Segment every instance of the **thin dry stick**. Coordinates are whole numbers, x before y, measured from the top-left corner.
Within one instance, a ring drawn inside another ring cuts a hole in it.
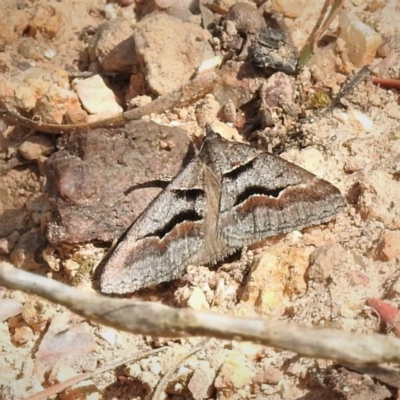
[[[159,304],[125,299],[109,298],[96,293],[84,292],[60,283],[13,267],[10,263],[0,262],[0,284],[9,288],[34,293],[55,303],[63,305],[80,315],[117,329],[144,335],[171,337],[182,337],[188,335],[219,338],[220,339],[250,341],[264,345],[294,352],[306,357],[330,359],[349,364],[373,364],[385,362],[400,362],[400,339],[376,334],[364,335],[325,328],[311,328],[279,321],[237,317],[207,312],[201,312],[189,309],[178,309]]]
[[[59,134],[68,133],[98,128],[108,128],[121,126],[130,121],[137,120],[152,113],[161,113],[167,110],[188,105],[202,98],[212,90],[220,77],[214,72],[210,72],[194,79],[183,86],[180,90],[161,96],[155,100],[147,104],[123,113],[113,117],[90,123],[57,125],[59,124],[46,124],[26,118],[16,113],[6,110],[0,109],[0,118],[2,118],[11,125],[16,125],[48,133]]]
[[[159,382],[150,400],[160,400],[162,399],[161,395],[164,391],[167,384],[170,378],[177,369],[184,361],[204,348],[207,343],[209,342],[210,338],[208,338],[197,345],[193,348],[187,353],[178,359],[172,366],[165,374]]]
[[[111,369],[114,369],[124,364],[130,364],[139,360],[150,356],[159,352],[167,349],[167,347],[163,347],[148,351],[142,353],[121,358],[117,360],[112,363],[99,368],[92,372],[85,373],[74,377],[55,385],[48,388],[40,392],[34,394],[24,399],[25,400],[45,400],[52,396],[53,396],[84,380],[90,379],[94,376],[105,372]]]

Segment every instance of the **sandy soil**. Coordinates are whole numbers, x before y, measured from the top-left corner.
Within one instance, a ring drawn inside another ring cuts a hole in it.
[[[307,325],[328,326],[361,333],[381,332],[378,316],[366,303],[369,298],[384,299],[397,308],[400,301],[398,277],[400,254],[400,138],[399,129],[400,113],[398,91],[377,87],[368,78],[332,112],[303,125],[301,135],[287,138],[278,131],[275,138],[255,135],[258,142],[338,187],[348,202],[346,210],[330,223],[271,239],[247,251],[247,257],[255,267],[243,290],[240,256],[215,268],[201,266],[191,267],[184,279],[137,292],[132,296],[180,307],[187,306],[235,315],[286,319]],[[0,288],[1,319],[0,330],[0,399],[21,399],[80,373],[93,371],[128,353],[135,354],[167,344],[167,350],[132,364],[103,373],[53,398],[66,399],[147,399],[158,382],[178,358],[188,351],[202,339],[167,340],[131,335],[80,319],[62,307],[23,293]],[[213,340],[204,349],[182,364],[166,388],[167,398],[267,399],[396,399],[398,389],[330,362],[303,358],[291,353],[246,343]],[[21,267],[76,286],[82,290],[90,290],[94,264],[100,261],[111,242],[49,245],[45,232],[52,213],[46,200],[43,164],[50,154],[65,147],[58,135],[38,134],[24,128],[7,126],[0,121],[0,249],[2,256]],[[116,15],[133,23],[156,7],[138,2],[123,8],[113,3],[106,5],[105,0],[26,1],[2,0],[0,6],[3,23],[0,35],[0,74],[7,79],[31,67],[39,67],[56,76],[60,71],[85,70],[98,68],[87,53],[88,43],[99,25]],[[400,34],[400,10],[396,1],[374,1],[345,1],[345,7],[371,26],[384,38],[393,38]],[[214,100],[209,97],[193,105],[146,118],[161,124],[183,128],[192,139],[201,133],[198,114],[214,108]],[[301,107],[301,99],[322,87],[336,93],[347,75],[318,65],[313,74],[307,69],[297,78],[294,107]],[[285,19],[296,45],[301,48],[317,20],[320,2],[308,2],[300,18]],[[111,85],[123,107],[125,99],[147,94],[154,97],[164,89],[150,91],[137,73],[133,79],[126,73],[122,78],[113,80]],[[21,146],[34,134],[44,138],[39,157],[29,160],[22,155]],[[393,60],[390,66],[381,63],[380,76],[399,78],[400,60]],[[240,138],[240,122],[226,129],[235,139]],[[41,29],[39,8],[46,27]],[[331,30],[333,36],[337,25],[334,20]],[[289,116],[284,127],[294,123]],[[42,55],[51,50],[51,59]],[[27,58],[27,48],[34,53]],[[396,329],[389,330],[388,334],[395,335]]]

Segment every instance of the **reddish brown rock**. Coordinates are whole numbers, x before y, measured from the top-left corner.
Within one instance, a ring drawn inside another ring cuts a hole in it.
[[[52,140],[47,137],[39,135],[35,135],[29,137],[26,141],[21,144],[18,150],[23,157],[28,160],[38,160],[41,156],[45,156],[50,154],[55,150]]]
[[[375,250],[376,258],[382,261],[391,261],[395,259],[400,256],[400,231],[396,230],[396,231],[385,230],[381,233],[378,244]]]
[[[177,90],[192,77],[193,74],[203,61],[214,56],[212,49],[208,41],[210,37],[209,32],[194,24],[181,21],[164,13],[153,13],[140,21],[136,26],[133,36],[137,54],[140,60],[142,72],[146,74],[146,79],[149,86],[152,91],[161,95]],[[168,31],[168,40],[164,37]]]
[[[126,19],[117,18],[106,22],[99,26],[98,30],[89,43],[88,50],[91,62],[98,61],[104,70],[115,72],[132,72],[133,66],[137,62],[134,42],[132,36],[133,30],[130,22]]]
[[[193,398],[196,400],[207,399],[212,395],[214,388],[213,384],[215,377],[216,373],[214,369],[210,367],[209,362],[199,362],[188,384],[188,388],[192,394]]]
[[[132,122],[123,128],[115,129],[100,129],[74,134],[63,144],[63,149],[49,157],[45,165],[47,184],[46,190],[53,209],[53,218],[48,225],[47,234],[48,240],[53,244],[64,242],[74,243],[85,242],[97,239],[107,241],[118,238],[161,190],[159,181],[163,176],[175,176],[188,149],[189,141],[186,132],[178,128],[172,128],[145,122]],[[170,142],[176,146],[164,145]]]

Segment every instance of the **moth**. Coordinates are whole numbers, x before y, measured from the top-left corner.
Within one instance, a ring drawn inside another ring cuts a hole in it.
[[[105,293],[125,293],[179,278],[189,264],[214,264],[246,245],[254,244],[269,237],[329,221],[345,207],[345,201],[337,188],[307,171],[285,160],[247,145],[226,140],[209,129],[197,154],[176,176],[133,223],[104,261],[100,281],[101,291]]]

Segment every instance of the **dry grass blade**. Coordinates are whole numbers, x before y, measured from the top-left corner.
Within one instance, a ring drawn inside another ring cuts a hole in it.
[[[400,362],[400,339],[376,334],[364,335],[325,328],[311,328],[279,321],[270,321],[262,319],[236,317],[208,312],[201,312],[189,309],[177,309],[160,304],[123,299],[109,298],[96,293],[83,292],[55,281],[15,268],[7,262],[0,262],[0,284],[8,288],[30,292],[67,307],[78,314],[114,328],[138,334],[169,337],[182,337],[187,335],[219,338],[219,339],[251,341],[260,344],[294,352],[306,357],[330,359],[354,365],[367,365],[388,362]]]
[[[300,53],[300,56],[298,64],[298,68],[301,69],[304,67],[311,57],[314,52],[315,45],[332,22],[333,20],[338,14],[343,4],[343,0],[334,0],[332,7],[329,13],[325,19],[323,18],[325,15],[330,4],[331,0],[326,0],[319,19],[311,34],[310,35]]]
[[[164,391],[169,379],[181,364],[190,357],[195,354],[199,351],[203,349],[210,339],[206,339],[197,345],[186,354],[179,358],[165,374],[160,381],[157,386],[150,400],[162,400],[162,392]]]

